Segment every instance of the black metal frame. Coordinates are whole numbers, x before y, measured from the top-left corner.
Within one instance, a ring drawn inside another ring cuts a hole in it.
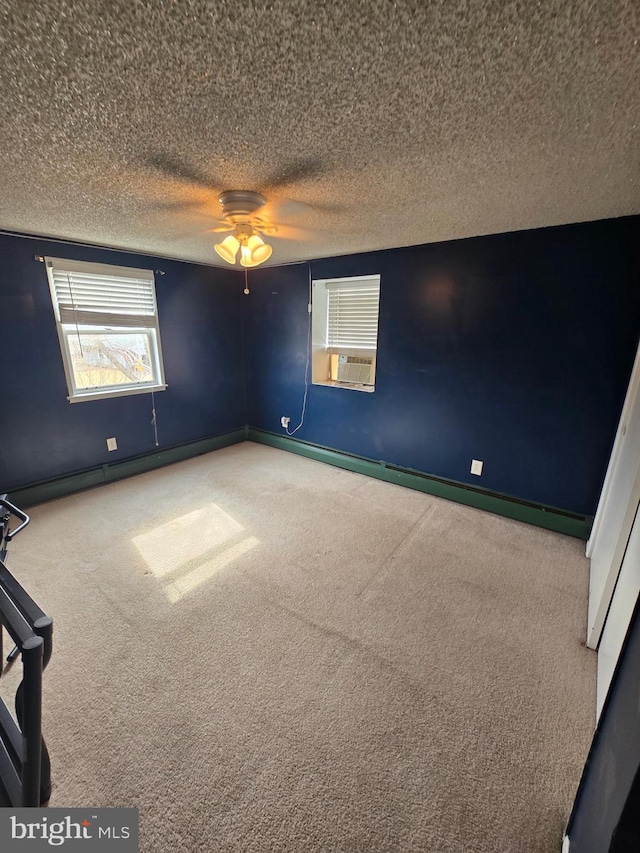
[[[16,807],[35,807],[47,800],[50,789],[49,764],[42,736],[42,675],[51,657],[53,622],[33,600],[9,571],[3,561],[6,556],[6,543],[29,522],[28,517],[8,502],[5,496],[0,496],[0,505],[9,510],[9,515],[0,516],[0,621],[10,635],[22,657],[23,678],[16,692],[17,724],[4,701],[0,697],[0,788],[10,805]],[[15,530],[9,533],[8,524],[10,514],[16,514],[23,523]],[[2,637],[0,631],[0,661],[2,658]]]

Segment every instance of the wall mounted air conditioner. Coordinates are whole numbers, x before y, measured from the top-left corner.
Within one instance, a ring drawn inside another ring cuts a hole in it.
[[[372,371],[373,369],[373,357],[362,357],[343,354],[339,354],[338,358],[337,377],[337,382],[352,384],[373,385]]]

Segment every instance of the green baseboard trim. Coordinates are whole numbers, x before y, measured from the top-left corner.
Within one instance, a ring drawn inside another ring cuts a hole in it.
[[[224,434],[164,449],[9,491],[9,499],[20,507],[27,508],[52,499],[132,476],[248,440],[267,445],[351,471],[481,509],[585,540],[589,537],[593,519],[557,508],[523,500],[462,483],[339,451],[270,432],[245,427]]]
[[[124,460],[16,489],[9,491],[9,499],[18,506],[25,508],[56,498],[86,489],[132,476],[241,442],[247,439],[247,429],[243,428],[223,434],[172,447]]]
[[[592,526],[593,518],[577,514],[557,508],[523,500],[458,482],[425,474],[420,472],[338,451],[292,438],[265,431],[249,428],[247,438],[252,441],[294,453],[348,470],[484,510],[578,538],[587,540]]]

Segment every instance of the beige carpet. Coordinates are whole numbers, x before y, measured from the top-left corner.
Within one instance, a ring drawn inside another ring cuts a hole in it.
[[[251,443],[244,444],[32,509],[32,525],[12,543],[8,565],[55,621],[54,657],[46,675],[44,727],[54,770],[53,806],[137,806],[140,810],[142,851],[159,851],[427,851],[431,853],[549,853],[560,849],[561,837],[591,737],[595,702],[595,655],[583,647],[587,598],[587,567],[583,542]]]

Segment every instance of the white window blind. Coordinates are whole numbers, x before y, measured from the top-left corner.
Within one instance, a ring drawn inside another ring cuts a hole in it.
[[[377,341],[380,285],[378,280],[355,280],[348,282],[327,282],[327,348],[329,352],[340,352],[346,349],[368,350],[376,351]]]
[[[165,389],[154,277],[153,270],[140,269],[46,257],[45,262],[70,402],[150,392]]]
[[[86,263],[53,258],[45,258],[57,318],[60,323],[81,326],[157,328],[154,278],[152,270],[147,270]]]

